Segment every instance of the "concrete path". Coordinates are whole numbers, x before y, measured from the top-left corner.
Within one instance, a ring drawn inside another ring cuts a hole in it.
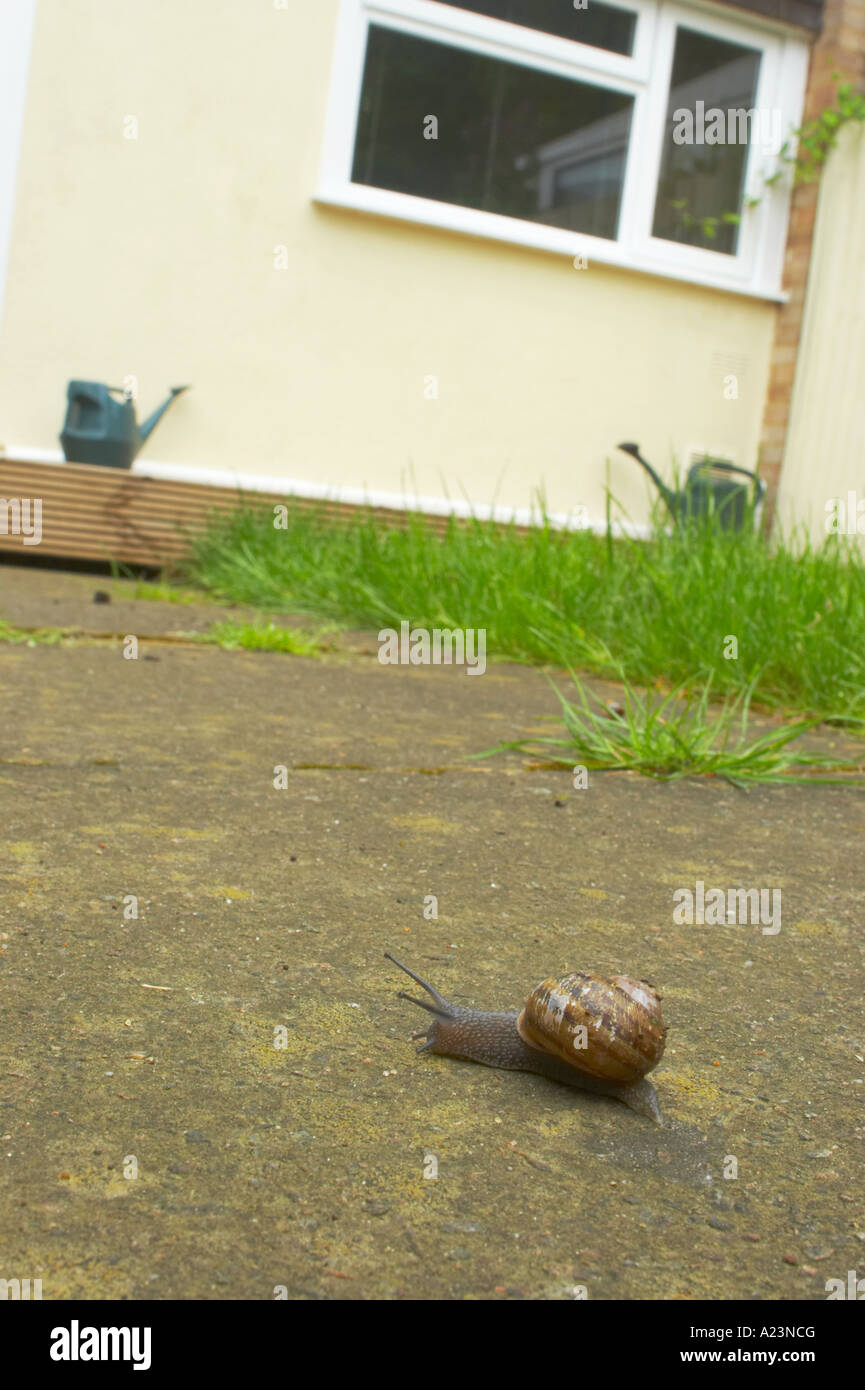
[[[176,605],[91,601],[94,589],[121,590],[109,580],[0,568],[0,619],[150,635],[132,662],[115,642],[0,647],[0,814],[4,839],[0,872],[0,1222],[1,1278],[42,1278],[44,1298],[270,1299],[281,1285],[291,1298],[569,1298],[582,1285],[590,1298],[825,1298],[825,1282],[865,1263],[862,854],[865,802],[859,789],[738,790],[711,779],[664,785],[628,774],[591,774],[587,790],[511,754],[478,763],[466,756],[532,729],[556,704],[539,671],[493,664],[481,679],[457,670],[380,667],[369,634],[320,660],[217,650],[156,640],[225,615]],[[649,977],[660,987],[671,1034],[655,1079],[666,1124],[658,1130],[617,1103],[572,1092],[541,1079],[414,1053],[420,1013],[395,997],[403,983],[383,951],[391,950],[461,1003],[514,1008],[542,976],[572,968]],[[782,890],[782,927],[674,925],[673,892],[696,884]],[[436,895],[438,920],[424,919],[427,895]]]

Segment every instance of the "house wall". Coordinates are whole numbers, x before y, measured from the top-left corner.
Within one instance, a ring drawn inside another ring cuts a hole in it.
[[[23,120],[27,94],[29,63],[35,13],[35,0],[18,0],[16,5],[0,4],[0,89],[3,95],[3,114],[0,123],[0,323],[2,323],[3,300],[14,207]]]
[[[241,0],[150,0],[146,8],[113,0],[39,0],[13,223],[0,356],[0,439],[9,451],[57,449],[69,377],[120,383],[130,373],[139,381],[139,414],[148,414],[171,384],[194,384],[159,425],[144,454],[167,463],[399,495],[408,491],[525,508],[541,486],[554,513],[583,504],[593,520],[603,518],[605,461],[609,457],[611,487],[635,522],[646,520],[649,492],[639,468],[613,446],[634,439],[663,472],[692,445],[720,448],[748,467],[756,460],[776,310],[774,304],[611,268],[574,269],[568,258],[314,205],[338,0],[278,7]],[[738,377],[738,400],[725,398],[726,374]],[[287,247],[287,270],[273,266],[277,246]],[[438,399],[425,399],[425,382],[438,377]],[[137,139],[124,138],[130,116],[138,121]]]
[[[826,535],[827,501],[841,497],[846,504],[851,490],[865,504],[865,257],[859,232],[865,223],[865,130],[857,124],[842,131],[822,175],[801,336],[778,502],[778,518],[786,529],[801,521],[818,544]]]

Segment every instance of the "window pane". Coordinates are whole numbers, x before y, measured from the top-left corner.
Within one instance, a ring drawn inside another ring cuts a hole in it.
[[[723,215],[740,213],[749,140],[763,130],[765,113],[753,111],[761,56],[758,51],[679,27],[675,45],[667,125],[653,227],[654,236],[734,255],[738,244],[738,225],[723,221]],[[716,226],[705,229],[703,218],[718,219]]]
[[[630,96],[373,25],[369,30],[352,181],[615,240],[633,103]],[[429,116],[437,120],[437,138],[424,138]]]
[[[595,0],[587,0],[586,9],[574,9],[573,0],[439,0],[449,5],[627,56],[632,55],[637,16],[634,12]]]

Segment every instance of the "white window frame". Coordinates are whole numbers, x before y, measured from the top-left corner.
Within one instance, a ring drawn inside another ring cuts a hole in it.
[[[802,121],[810,43],[790,27],[699,0],[679,4],[668,0],[610,0],[639,14],[633,56],[618,55],[431,0],[341,0],[319,179],[314,201],[575,257],[765,299],[783,301],[782,278],[790,193],[790,174],[768,188],[762,179],[775,168],[774,154],[749,147],[745,175],[745,199],[735,256],[651,236],[676,27],[682,25],[722,39],[759,48],[762,54],[755,108],[781,111],[781,140]],[[593,82],[635,96],[622,196],[618,240],[613,241],[539,223],[351,182],[368,28],[371,23],[554,74]],[[760,198],[756,207],[747,207],[749,197]]]

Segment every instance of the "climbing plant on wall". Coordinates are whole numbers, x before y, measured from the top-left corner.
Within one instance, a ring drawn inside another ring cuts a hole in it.
[[[787,168],[792,167],[792,186],[812,182],[818,177],[831,149],[836,147],[840,130],[854,121],[865,125],[865,94],[848,81],[841,81],[839,72],[833,70],[832,77],[836,85],[833,102],[822,109],[811,121],[793,130],[777,154],[777,167],[762,180],[766,187],[772,187],[783,178]],[[724,211],[718,216],[702,216],[691,209],[686,198],[670,200],[670,205],[677,213],[684,228],[698,228],[707,239],[714,239],[721,223],[740,224],[741,214],[735,211]],[[761,195],[748,198],[745,206],[754,207],[761,201]],[[796,137],[798,143],[796,155],[789,153]]]

